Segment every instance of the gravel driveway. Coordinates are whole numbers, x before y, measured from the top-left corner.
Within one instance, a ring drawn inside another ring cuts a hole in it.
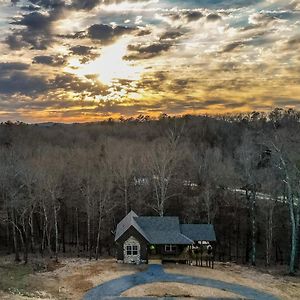
[[[205,287],[210,287],[234,293],[240,296],[244,299],[271,300],[276,300],[278,298],[267,293],[253,289],[250,287],[234,284],[212,279],[182,275],[165,273],[162,265],[150,265],[146,271],[121,277],[104,283],[88,291],[83,298],[83,300],[94,300],[119,299],[120,295],[127,290],[136,286],[149,283],[162,282],[176,282],[186,284],[199,285]],[[137,299],[137,298],[122,297],[121,299]],[[155,299],[152,297],[148,297],[140,298],[139,299]],[[171,297],[166,297],[164,298],[156,298],[159,299],[175,299]],[[217,299],[215,298],[205,298],[208,299]]]

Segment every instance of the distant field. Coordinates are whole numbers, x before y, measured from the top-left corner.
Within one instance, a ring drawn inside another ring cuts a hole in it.
[[[148,265],[133,265],[117,264],[114,259],[102,259],[98,261],[79,258],[63,258],[58,265],[49,260],[35,260],[26,266],[22,264],[15,264],[12,260],[12,256],[4,256],[0,258],[0,300],[25,300],[48,299],[67,300],[71,299],[78,300],[90,289],[106,281],[126,275],[145,270]],[[284,268],[275,268],[268,270],[258,270],[253,268],[227,263],[224,264],[216,263],[216,269],[211,269],[175,264],[165,264],[165,272],[184,274],[212,278],[233,283],[237,283],[274,294],[280,298],[288,300],[299,299],[300,291],[300,277],[296,277],[284,276]],[[199,288],[190,289],[189,286],[182,285],[165,285],[158,283],[148,286],[142,286],[128,291],[125,295],[136,296],[159,296],[163,293],[179,297],[184,295],[184,297],[219,295],[221,291],[215,291],[207,289]]]

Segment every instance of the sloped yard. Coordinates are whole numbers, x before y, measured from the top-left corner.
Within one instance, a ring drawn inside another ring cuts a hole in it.
[[[137,266],[133,265],[117,264],[114,259],[102,259],[98,261],[89,261],[88,259],[76,258],[62,258],[59,264],[55,264],[50,261],[44,262],[45,267],[37,270],[36,264],[31,264],[27,266],[13,264],[11,256],[0,257],[0,299],[6,300],[51,299],[67,300],[71,299],[78,300],[90,289],[104,282],[123,276],[146,270],[148,265]],[[176,264],[167,264],[164,266],[165,272],[210,278],[220,280],[231,283],[236,283],[274,294],[281,299],[291,300],[299,299],[300,291],[300,277],[295,277],[283,276],[284,270],[275,269],[268,272],[263,272],[252,268],[230,264],[217,264],[214,270],[206,268],[194,267]],[[141,296],[145,295],[154,296],[167,295],[183,297],[204,296],[208,296],[215,295],[225,297],[220,290],[218,291],[199,287],[192,289],[187,285],[181,285],[154,283],[147,286],[141,286],[127,291],[125,295],[132,296]]]

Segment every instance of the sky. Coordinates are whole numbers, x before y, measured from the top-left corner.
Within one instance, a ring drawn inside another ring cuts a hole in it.
[[[200,114],[218,114],[248,112],[253,110],[268,111],[276,107],[300,109],[300,0],[172,0],[11,0],[0,0],[0,121],[49,122],[76,122],[97,121],[109,118],[134,117],[142,114],[156,117],[163,113],[171,115]]]

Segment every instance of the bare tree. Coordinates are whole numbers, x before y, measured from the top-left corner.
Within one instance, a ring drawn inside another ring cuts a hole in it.
[[[256,236],[257,232],[256,211],[256,196],[259,185],[257,174],[258,171],[257,168],[259,161],[259,152],[252,132],[246,131],[243,136],[241,145],[237,151],[237,153],[239,160],[240,171],[241,177],[242,187],[246,192],[246,198],[249,204],[251,229],[251,246],[250,261],[252,265],[256,265]]]
[[[168,194],[170,185],[172,178],[175,174],[175,170],[179,159],[180,159],[180,139],[182,132],[182,130],[177,133],[173,130],[169,130],[166,138],[160,139],[155,141],[150,145],[148,150],[145,154],[145,165],[148,170],[149,174],[154,190],[155,204],[151,207],[160,215],[158,216],[163,216],[165,212],[167,200],[172,196]]]
[[[295,274],[297,248],[299,229],[300,211],[299,207],[300,203],[300,180],[299,157],[297,153],[292,149],[299,149],[300,142],[298,134],[298,128],[293,128],[293,132],[290,129],[288,133],[286,129],[277,130],[275,126],[271,143],[272,148],[277,158],[277,167],[281,173],[283,182],[286,188],[286,196],[289,209],[289,213],[291,228],[291,244],[289,268],[289,274]]]

